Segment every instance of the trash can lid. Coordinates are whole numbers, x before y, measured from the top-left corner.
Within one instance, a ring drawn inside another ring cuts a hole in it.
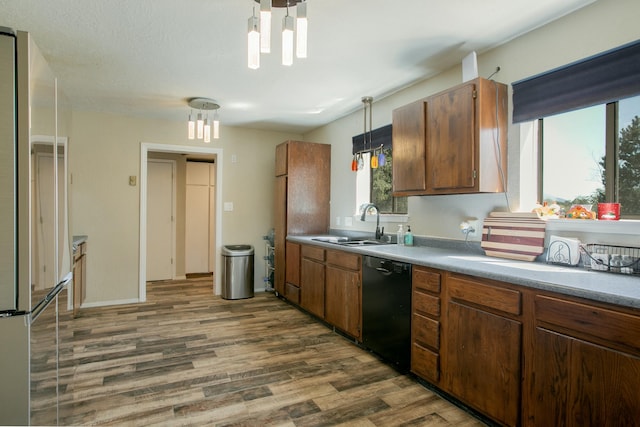
[[[224,245],[222,249],[222,255],[233,256],[240,256],[253,255],[254,249],[252,245],[242,244],[238,244],[234,245]]]

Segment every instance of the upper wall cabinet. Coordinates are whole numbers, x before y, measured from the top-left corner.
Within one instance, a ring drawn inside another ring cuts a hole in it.
[[[490,80],[478,78],[399,108],[393,111],[393,192],[395,196],[411,195],[462,194],[468,193],[501,192],[506,188],[507,146],[507,86]]]

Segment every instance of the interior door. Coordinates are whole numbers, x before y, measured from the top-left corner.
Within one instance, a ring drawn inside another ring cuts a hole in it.
[[[173,279],[174,273],[174,199],[174,177],[175,161],[150,159],[147,168],[147,268],[146,281],[168,280]]]

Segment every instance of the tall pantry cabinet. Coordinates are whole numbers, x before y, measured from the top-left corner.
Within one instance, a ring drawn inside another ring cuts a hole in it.
[[[298,299],[300,290],[295,288],[297,284],[291,284],[291,292],[286,291],[286,235],[317,234],[325,234],[329,231],[330,205],[330,179],[331,145],[299,141],[286,141],[276,146],[276,156],[275,173],[276,177],[275,206],[275,281],[274,285],[276,292],[288,299],[288,293]]]

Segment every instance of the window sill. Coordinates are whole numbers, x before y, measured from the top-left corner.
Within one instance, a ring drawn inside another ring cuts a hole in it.
[[[566,231],[615,234],[633,234],[640,235],[640,221],[636,220],[625,220],[613,221],[591,220],[565,219],[548,219],[546,228],[547,232],[552,231]]]

